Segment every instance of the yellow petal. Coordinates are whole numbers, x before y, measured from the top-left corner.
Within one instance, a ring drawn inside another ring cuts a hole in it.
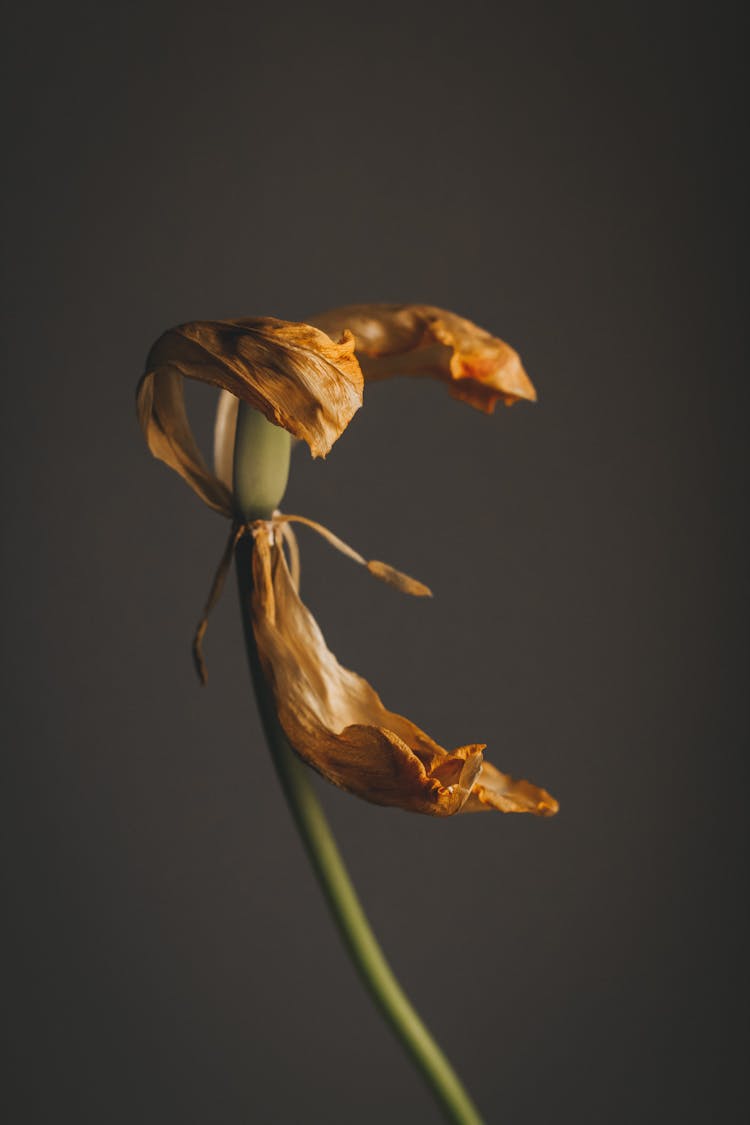
[[[232,512],[227,467],[221,462],[216,475],[209,471],[195,443],[185,411],[182,381],[183,376],[214,385],[253,405],[271,421],[307,442],[314,456],[324,456],[362,403],[363,376],[354,353],[354,337],[344,331],[338,343],[314,326],[267,318],[249,318],[235,320],[189,323],[167,331],[152,347],[137,394],[138,417],[152,453],[178,472],[209,506],[227,514]],[[228,412],[224,420],[225,431],[232,422]]]
[[[508,406],[520,399],[536,401],[536,392],[515,350],[472,322],[446,310],[424,305],[369,304],[342,307],[311,318],[311,322],[332,335],[348,329],[355,337],[357,358],[368,381],[401,375],[433,377],[446,382],[452,395],[487,413],[492,413],[499,398]]]
[[[330,782],[373,803],[398,807],[410,811],[443,816],[488,805],[508,811],[541,811],[540,802],[505,799],[474,790],[483,770],[481,745],[467,745],[449,753],[405,717],[387,710],[367,680],[342,667],[327,647],[317,623],[298,596],[285,560],[280,532],[270,521],[253,524],[255,543],[253,558],[253,627],[263,672],[273,693],[278,718],[294,750]],[[487,776],[494,782],[496,770]]]

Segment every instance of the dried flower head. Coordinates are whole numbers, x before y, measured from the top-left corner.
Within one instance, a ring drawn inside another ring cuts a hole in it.
[[[435,815],[492,809],[552,816],[559,806],[552,796],[528,782],[514,780],[483,760],[484,745],[470,744],[449,753],[405,717],[387,710],[367,680],[342,667],[327,647],[319,626],[299,597],[299,554],[291,522],[307,523],[377,577],[414,596],[429,594],[428,588],[384,563],[366,560],[318,523],[278,512],[249,524],[239,518],[232,498],[232,462],[238,399],[249,403],[275,424],[308,443],[313,456],[325,455],[361,404],[364,381],[399,375],[428,376],[446,382],[452,395],[489,414],[500,399],[508,406],[519,399],[535,400],[535,391],[513,348],[454,313],[422,305],[364,305],[332,310],[304,325],[266,318],[190,323],[166,332],[152,348],[137,396],[139,419],[152,453],[178,472],[209,506],[233,519],[232,531],[196,635],[195,653],[199,672],[206,678],[201,645],[208,615],[220,594],[235,547],[243,535],[253,535],[253,627],[259,656],[284,732],[299,756],[334,784],[372,802]],[[212,384],[222,391],[216,420],[214,472],[206,466],[188,424],[182,389],[183,376]]]

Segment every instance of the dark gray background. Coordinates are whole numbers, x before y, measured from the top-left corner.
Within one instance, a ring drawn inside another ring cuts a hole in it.
[[[297,449],[285,508],[320,519],[358,548],[423,578],[437,593],[433,603],[402,600],[304,532],[304,590],[338,656],[446,745],[486,740],[492,761],[549,787],[563,807],[553,822],[493,815],[440,822],[380,809],[319,787],[371,917],[397,972],[492,1122],[740,1122],[745,999],[743,844],[746,644],[740,583],[745,577],[738,526],[747,399],[742,362],[745,266],[740,257],[740,26],[727,5],[712,5],[703,19],[666,4],[460,5],[290,9],[250,5],[22,6],[6,25],[6,389],[2,414],[4,738],[12,801],[7,830],[10,1005],[11,1123],[436,1122],[432,1101],[377,1017],[343,955],[293,831],[262,743],[246,674],[233,587],[209,626],[209,688],[195,682],[188,643],[225,536],[225,525],[147,453],[134,419],[133,394],[149,344],[167,326],[193,318],[269,314],[295,319],[353,300],[417,300],[455,308],[520,348],[541,400],[488,419],[450,400],[442,387],[397,381],[376,388],[325,464]],[[209,434],[209,394],[191,396],[201,434]]]

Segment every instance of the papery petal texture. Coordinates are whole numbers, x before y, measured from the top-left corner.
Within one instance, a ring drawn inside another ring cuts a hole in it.
[[[185,410],[182,379],[190,378],[213,385],[251,404],[271,421],[308,443],[313,456],[324,456],[362,403],[363,376],[354,353],[354,338],[344,331],[337,342],[315,326],[268,318],[245,318],[236,320],[192,322],[167,331],[152,347],[137,395],[138,417],[152,453],[178,472],[208,505],[225,514],[231,514],[231,495],[225,479],[209,471],[192,435]]]
[[[397,376],[425,376],[438,379],[448,384],[451,395],[486,413],[492,413],[498,399],[508,406],[521,399],[536,401],[536,392],[516,351],[503,341],[472,322],[449,311],[431,306],[414,304],[362,304],[334,309],[311,318],[311,322],[332,336],[348,329],[354,336],[357,356],[367,381]]]
[[[439,816],[488,808],[549,815],[557,811],[557,803],[548,794],[527,782],[515,782],[483,761],[483,745],[469,744],[449,753],[405,717],[388,710],[366,680],[341,666],[328,648],[318,624],[300,599],[286,563],[279,529],[270,522],[254,523],[252,616],[256,642],[265,677],[272,690],[279,720],[292,747],[305,761],[335,785],[374,803]]]

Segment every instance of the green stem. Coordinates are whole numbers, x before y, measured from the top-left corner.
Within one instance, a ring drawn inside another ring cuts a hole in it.
[[[274,764],[291,812],[338,929],[363,982],[393,1030],[424,1076],[449,1120],[459,1125],[483,1125],[479,1114],[447,1059],[428,1031],[398,983],[383,954],[359,901],[312,785],[309,771],[292,750],[278,721],[272,696],[261,670],[252,624],[252,538],[246,537],[237,545],[236,564],[243,626],[252,680],[265,734]],[[253,457],[253,450],[246,446],[242,434],[251,431],[251,427],[244,428],[239,422],[235,450],[235,483],[243,462]]]

